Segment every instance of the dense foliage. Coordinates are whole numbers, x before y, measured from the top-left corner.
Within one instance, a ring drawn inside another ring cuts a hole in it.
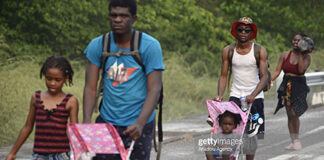
[[[138,0],[139,4],[138,11],[138,20],[135,24],[135,28],[146,32],[154,36],[161,42],[166,58],[175,53],[181,53],[195,75],[207,74],[216,76],[219,72],[220,54],[224,46],[234,41],[229,32],[232,22],[243,16],[251,16],[260,29],[256,41],[266,47],[271,60],[276,60],[280,52],[288,47],[291,36],[297,31],[303,31],[313,37],[318,47],[324,35],[323,20],[322,12],[324,8],[323,2],[319,0],[310,0],[306,1],[290,0],[281,1],[271,0],[235,0],[231,1],[209,0]],[[84,49],[91,39],[109,31],[107,5],[109,0],[34,0],[30,1],[10,0],[2,0],[0,4],[1,8],[0,29],[1,36],[0,41],[7,40],[7,46],[0,47],[2,53],[1,58],[5,58],[28,54],[36,54],[29,48],[44,48],[46,53],[52,53],[69,56],[70,58],[81,57]],[[15,48],[19,47],[24,48],[17,52]],[[36,53],[42,54],[42,50]]]
[[[217,79],[220,69],[222,48],[236,40],[229,34],[232,23],[242,16],[250,16],[258,26],[258,37],[254,40],[266,48],[271,65],[271,70],[273,71],[281,52],[289,48],[292,35],[298,31],[303,31],[313,38],[317,49],[312,54],[311,70],[324,70],[324,65],[322,61],[324,57],[321,40],[324,36],[324,22],[322,14],[324,7],[324,0],[230,0],[226,1],[220,0],[138,0],[138,17],[134,27],[150,34],[159,40],[162,45],[166,69],[163,76],[165,98],[164,103],[164,120],[168,121],[201,112],[206,112],[203,100],[211,99],[216,95]],[[108,0],[0,0],[0,116],[0,123],[5,125],[0,126],[0,146],[8,145],[13,143],[26,119],[30,96],[34,90],[45,89],[43,81],[39,79],[39,71],[40,65],[48,55],[62,55],[70,58],[75,71],[74,86],[65,88],[66,91],[78,97],[81,106],[84,81],[84,58],[82,52],[90,41],[92,39],[110,30],[108,20]],[[273,94],[275,91],[270,91],[265,94]],[[79,113],[80,121],[83,114]]]
[[[108,14],[105,1],[96,1],[62,0],[58,1],[54,0],[33,0],[29,1],[9,0],[5,0],[0,3],[2,17],[0,20],[2,32],[7,37],[9,42],[46,45],[54,51],[61,55],[79,55],[84,48],[84,44],[86,43],[100,32],[105,32]]]

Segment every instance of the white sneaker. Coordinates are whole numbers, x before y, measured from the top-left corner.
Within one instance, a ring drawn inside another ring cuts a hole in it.
[[[252,127],[250,128],[249,129],[247,133],[248,133],[248,137],[252,137],[256,135],[258,132],[259,128],[264,122],[262,118],[260,116],[256,122],[252,122]]]

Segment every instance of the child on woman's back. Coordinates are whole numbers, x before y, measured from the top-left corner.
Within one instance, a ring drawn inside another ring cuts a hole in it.
[[[32,159],[37,160],[57,159],[62,160],[69,159],[69,150],[70,152],[69,142],[67,134],[67,125],[69,116],[71,123],[78,123],[78,99],[72,95],[64,93],[62,89],[64,84],[72,85],[73,70],[69,62],[65,58],[50,56],[44,63],[40,71],[40,79],[44,74],[45,78],[45,82],[47,89],[46,91],[36,91],[31,97],[29,113],[25,124],[21,130],[19,135],[6,160],[14,160],[17,152],[33,130],[34,123],[36,122],[36,127],[34,145]]]
[[[222,131],[221,133],[215,133],[213,137],[212,137],[215,141],[217,144],[209,147],[214,147],[214,151],[212,152],[206,152],[206,156],[208,160],[220,159],[224,159],[225,160],[230,159],[230,154],[234,152],[239,143],[241,143],[240,139],[240,135],[233,132],[233,131],[241,121],[241,118],[239,114],[235,114],[231,112],[227,111],[224,112],[224,113],[218,116],[218,121]]]

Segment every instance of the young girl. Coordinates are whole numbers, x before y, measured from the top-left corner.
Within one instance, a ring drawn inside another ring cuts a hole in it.
[[[21,130],[19,135],[6,160],[14,160],[17,152],[33,130],[34,124],[36,121],[36,128],[32,160],[38,160],[55,159],[64,160],[69,159],[69,150],[70,152],[69,142],[67,134],[67,125],[69,116],[71,123],[78,123],[78,99],[72,95],[64,93],[62,89],[64,84],[72,85],[73,70],[69,62],[65,58],[52,56],[47,58],[40,71],[40,79],[44,74],[45,78],[45,83],[47,87],[47,91],[36,91],[31,97],[29,113],[25,124]]]
[[[235,114],[231,112],[227,111],[224,112],[224,113],[218,116],[218,121],[222,131],[221,133],[214,134],[213,138],[216,142],[217,140],[217,144],[214,144],[215,151],[211,152],[206,152],[206,156],[208,160],[221,159],[225,160],[230,159],[230,154],[234,152],[235,151],[237,146],[240,142],[240,138],[239,134],[234,133],[233,131],[237,126],[240,122],[242,120],[239,114]]]

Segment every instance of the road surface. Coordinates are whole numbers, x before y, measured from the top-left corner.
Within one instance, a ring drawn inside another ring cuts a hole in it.
[[[320,106],[311,108],[303,115],[301,117],[300,139],[303,146],[303,149],[299,151],[287,151],[283,148],[291,142],[288,134],[287,121],[287,117],[284,109],[280,110],[276,115],[272,114],[274,107],[274,102],[269,102],[265,102],[266,126],[266,131],[265,140],[258,140],[258,147],[255,159],[260,160],[324,160],[324,106]],[[197,149],[199,139],[206,138],[209,134],[211,128],[210,128],[205,121],[207,116],[207,114],[196,115],[179,120],[170,122],[164,124],[165,138],[162,151],[161,160],[198,160],[205,159],[205,154]],[[32,144],[27,142],[21,149],[17,155],[17,160],[31,159]],[[11,146],[0,148],[0,160],[4,159]],[[152,150],[151,159],[155,159],[156,153]]]

